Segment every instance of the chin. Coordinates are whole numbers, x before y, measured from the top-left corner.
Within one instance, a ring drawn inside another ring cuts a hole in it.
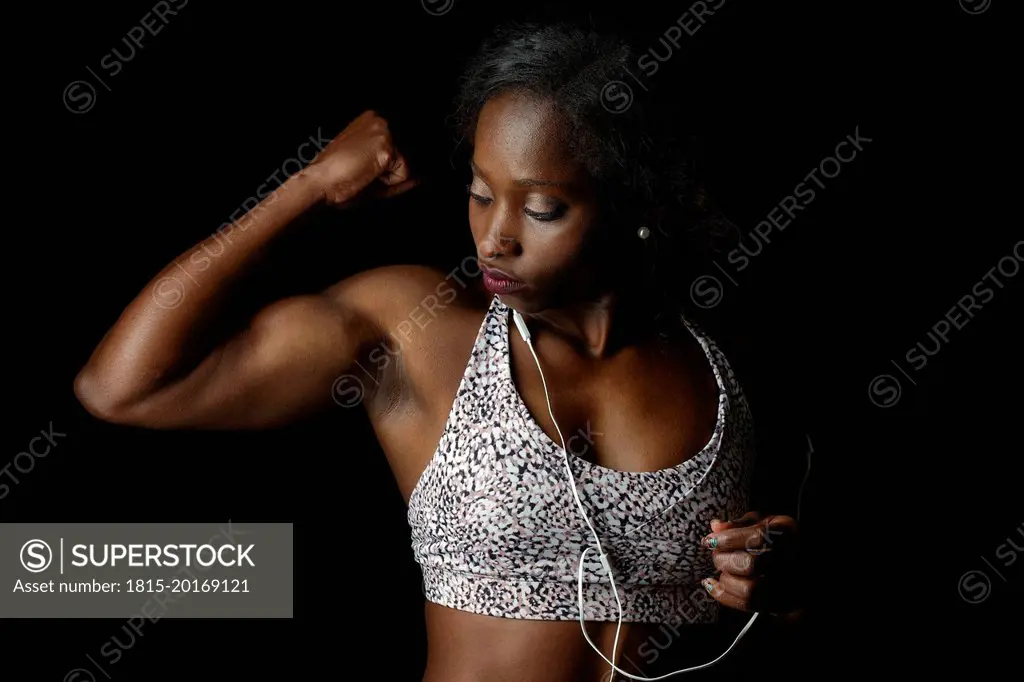
[[[531,314],[543,311],[548,307],[538,298],[532,290],[527,290],[509,294],[497,294],[500,301],[505,305],[523,314]]]

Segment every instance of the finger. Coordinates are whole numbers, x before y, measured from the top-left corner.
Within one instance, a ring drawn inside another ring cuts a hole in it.
[[[709,534],[701,539],[701,544],[706,548],[719,551],[750,550],[755,550],[763,548],[767,539],[764,526],[759,524],[754,526],[738,528],[732,528]]]
[[[711,528],[712,532],[718,532],[729,528],[747,526],[756,523],[760,520],[760,516],[758,512],[754,511],[748,511],[736,519],[725,521],[714,519],[711,522]]]
[[[770,549],[758,554],[740,550],[735,551],[714,551],[712,558],[715,568],[724,573],[728,573],[739,576],[754,576],[763,574],[774,556]]]
[[[747,610],[771,613],[785,613],[794,610],[801,601],[801,590],[799,585],[793,585],[775,578],[748,578],[722,573],[717,580],[718,588]]]
[[[798,523],[793,517],[782,515],[773,515],[764,518],[763,523],[769,528],[768,532],[769,538],[776,536],[783,535],[788,536],[797,534],[798,528]]]
[[[399,195],[418,185],[421,181],[417,178],[411,178],[396,185],[385,186],[378,191],[375,195],[383,198],[387,198]]]
[[[712,598],[716,601],[727,607],[743,611],[750,611],[749,606],[747,602],[739,597],[723,588],[720,582],[712,578],[706,578],[701,582]]]
[[[749,607],[753,601],[755,589],[761,586],[763,580],[735,575],[728,573],[723,573],[718,576],[717,581],[720,587],[733,596],[742,601]]]
[[[404,157],[400,154],[396,154],[391,162],[380,176],[380,180],[388,185],[396,185],[408,180],[411,176],[409,167]]]
[[[757,551],[769,548],[778,549],[788,544],[789,539],[794,535],[795,525],[786,521],[790,517],[774,517],[770,525],[765,521],[753,526],[741,528],[732,528],[710,534],[701,539],[701,544],[707,548],[715,550],[738,550]]]

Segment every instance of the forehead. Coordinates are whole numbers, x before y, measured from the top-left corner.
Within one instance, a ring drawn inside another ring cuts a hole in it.
[[[527,178],[558,181],[576,180],[581,177],[582,167],[573,160],[565,141],[564,124],[552,102],[519,93],[505,93],[489,100],[482,108],[478,118],[474,144],[474,161],[484,173],[495,178]]]

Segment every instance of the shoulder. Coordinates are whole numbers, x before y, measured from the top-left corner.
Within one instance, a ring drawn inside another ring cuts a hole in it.
[[[483,290],[474,266],[447,271],[422,265],[393,265],[367,270],[344,280],[326,290],[325,297],[349,316],[356,316],[375,331],[372,342],[363,344],[359,362],[373,374],[373,387],[363,402],[372,415],[392,412],[398,405],[412,401],[424,405],[432,404],[432,397],[451,388],[457,383],[471,350],[476,333],[493,298]]]
[[[475,314],[487,308],[490,298],[473,275],[479,272],[474,266],[457,267],[450,271],[423,265],[402,264],[378,267],[355,274],[335,284],[323,292],[327,301],[340,308],[364,318],[386,334],[407,325],[422,324],[423,318],[455,317],[462,313]]]
[[[725,320],[710,316],[696,317],[686,316],[687,324],[708,344],[719,366],[726,371],[728,379],[736,383],[737,387],[744,386],[750,381],[752,353],[753,349],[749,334],[733,320]]]

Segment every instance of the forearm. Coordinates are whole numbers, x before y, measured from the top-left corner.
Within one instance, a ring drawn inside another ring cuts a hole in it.
[[[128,403],[157,389],[165,382],[186,372],[208,354],[215,342],[209,333],[210,323],[220,317],[229,301],[228,293],[233,285],[250,271],[268,247],[294,220],[321,200],[321,188],[308,168],[293,176],[235,223],[227,225],[178,256],[157,274],[124,310],[116,323],[105,336],[76,380],[76,391],[81,397],[109,406],[119,403]]]

